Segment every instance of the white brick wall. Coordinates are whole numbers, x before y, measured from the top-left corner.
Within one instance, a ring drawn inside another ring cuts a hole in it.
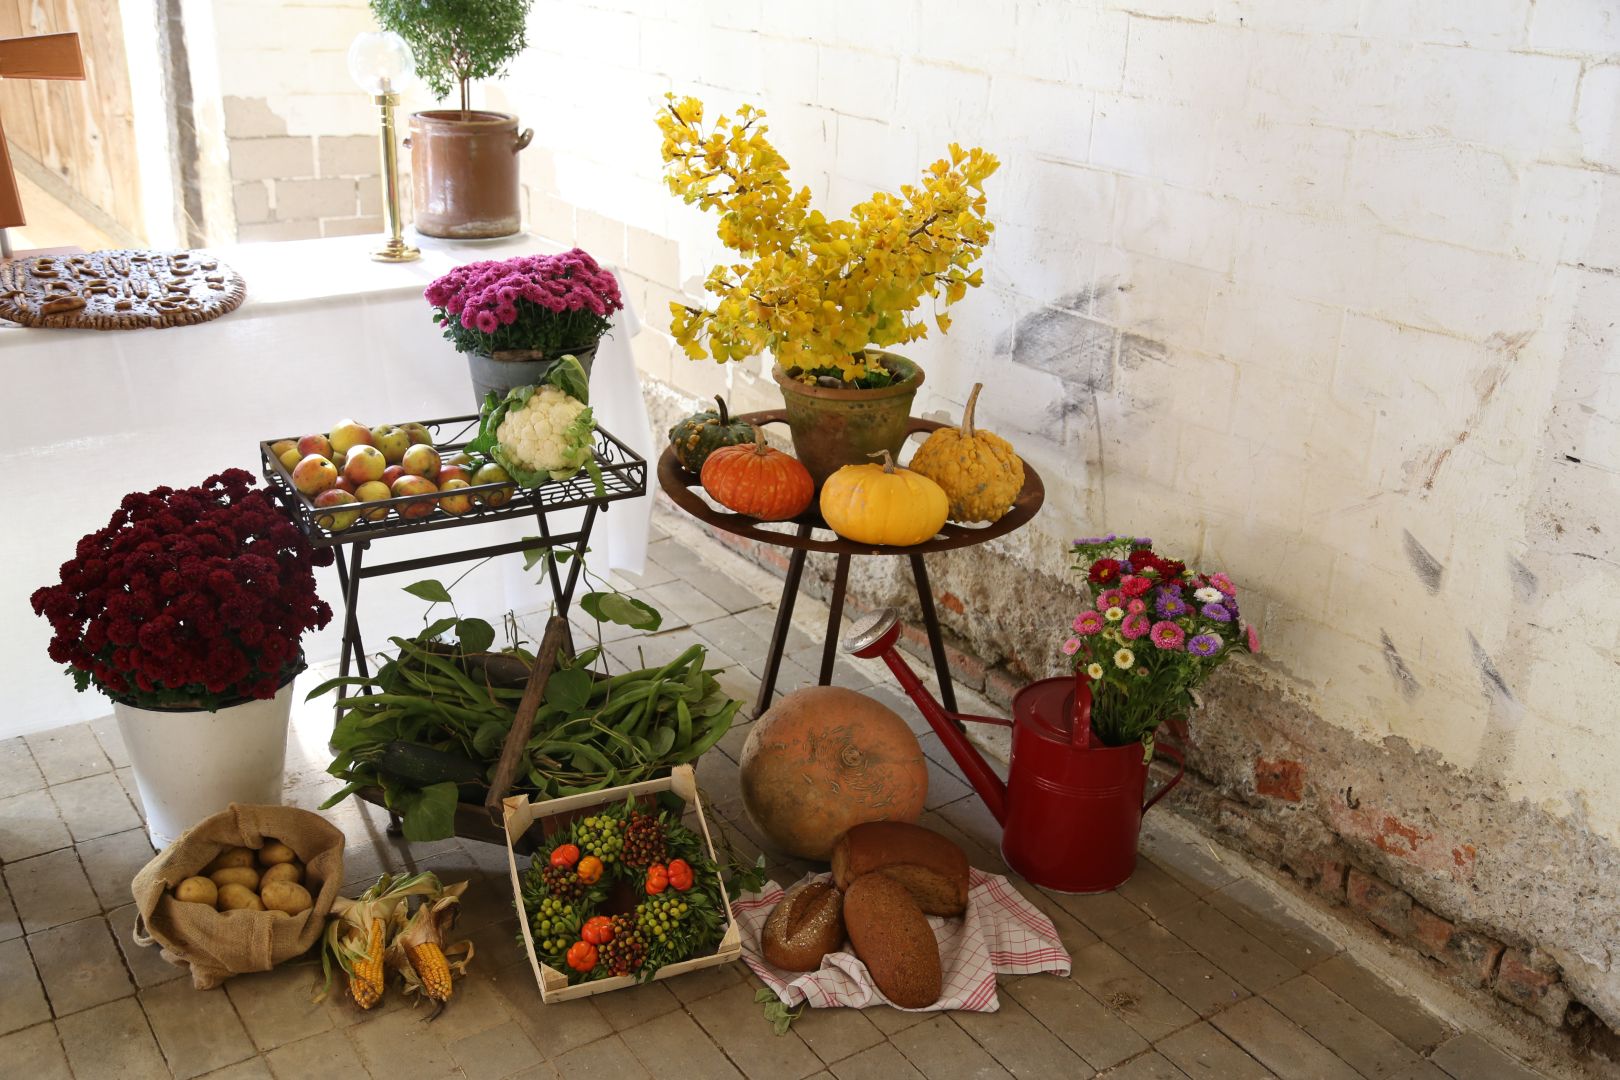
[[[696,397],[729,387],[741,407],[774,399],[757,363],[726,368],[672,356],[658,307],[722,256],[709,220],[671,198],[660,183],[653,115],[665,90],[699,94],[715,109],[762,104],[797,179],[834,213],[872,190],[906,183],[952,139],[993,149],[1005,163],[988,188],[996,232],[982,290],[960,306],[953,331],[909,350],[930,372],[919,408],[955,412],[975,379],[988,383],[980,412],[1048,476],[1050,497],[1030,547],[1045,570],[1061,572],[1063,538],[1099,528],[1131,529],[1231,570],[1264,613],[1272,679],[1307,697],[1326,720],[1375,738],[1398,732],[1465,769],[1481,764],[1490,709],[1467,635],[1478,639],[1524,710],[1500,772],[1515,794],[1583,813],[1591,828],[1620,840],[1620,790],[1597,771],[1549,768],[1585,738],[1594,758],[1620,759],[1612,702],[1620,637],[1620,352],[1611,326],[1620,296],[1620,2],[1612,0],[892,0],[780,3],[763,0],[547,0],[536,5],[529,54],[487,100],[518,112],[538,133],[524,160],[533,224],[619,261],[651,327],[634,346],[645,373]],[[271,72],[256,60],[303,48],[316,18],[339,50],[364,4],[335,1],[281,9],[275,33],[229,35],[251,97],[269,95],[290,136],[362,133],[366,106],[321,60]],[[1431,593],[1409,563],[1408,534],[1446,568]],[[1381,642],[1387,634],[1422,689],[1408,697],[1391,677]],[[217,0],[222,20],[272,6]],[[1536,574],[1537,588],[1515,591],[1512,559]]]

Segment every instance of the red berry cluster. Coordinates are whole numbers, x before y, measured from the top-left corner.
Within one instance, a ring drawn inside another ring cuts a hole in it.
[[[311,566],[331,563],[331,549],[316,549],[246,470],[234,469],[209,477],[201,486],[127,494],[106,527],[79,540],[74,558],[60,566],[60,583],[38,589],[31,597],[32,609],[51,623],[50,658],[69,666],[81,690],[93,684],[112,697],[137,705],[196,705],[210,708],[250,698],[269,698],[302,661],[298,643],[304,632],[326,626],[333,612],[317,595]]]

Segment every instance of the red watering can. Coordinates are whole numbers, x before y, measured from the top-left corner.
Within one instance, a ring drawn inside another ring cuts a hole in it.
[[[1177,748],[1158,742],[1154,745],[1178,766],[1175,776],[1144,802],[1148,767],[1141,743],[1112,747],[1097,741],[1090,727],[1091,695],[1088,681],[1077,676],[1045,679],[1026,686],[1013,697],[1013,720],[949,712],[938,703],[895,649],[900,627],[895,611],[886,608],[857,623],[843,641],[844,649],[866,659],[881,657],[924,715],[972,786],[1003,827],[1001,854],[1010,868],[1033,884],[1060,892],[1091,893],[1113,890],[1134,873],[1142,815],[1182,779],[1184,757]],[[967,721],[1013,728],[1008,780],[1004,784],[964,735],[960,726]]]

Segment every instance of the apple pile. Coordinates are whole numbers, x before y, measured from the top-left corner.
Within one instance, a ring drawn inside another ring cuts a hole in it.
[[[343,531],[359,520],[382,520],[388,515],[388,506],[367,507],[389,499],[438,493],[441,497],[400,504],[396,510],[403,519],[428,517],[436,506],[455,516],[468,513],[476,506],[505,506],[514,494],[511,487],[476,494],[462,491],[480,485],[513,483],[508,473],[499,465],[463,451],[442,459],[427,428],[419,423],[367,427],[351,419],[343,419],[326,434],[313,434],[274,443],[271,450],[291,475],[294,487],[319,509],[331,512],[317,515],[316,523],[328,531]]]

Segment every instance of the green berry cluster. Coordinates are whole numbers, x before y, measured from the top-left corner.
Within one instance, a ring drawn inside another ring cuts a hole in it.
[[[563,954],[577,937],[581,921],[573,906],[555,896],[542,897],[535,907],[532,926],[537,949],[545,955]]]
[[[584,818],[575,825],[574,834],[575,840],[583,855],[595,855],[606,867],[617,862],[624,845],[624,824],[617,818],[604,813]]]
[[[639,905],[636,912],[637,929],[649,939],[663,943],[672,935],[678,932],[690,909],[681,894],[672,891],[650,897]]]

